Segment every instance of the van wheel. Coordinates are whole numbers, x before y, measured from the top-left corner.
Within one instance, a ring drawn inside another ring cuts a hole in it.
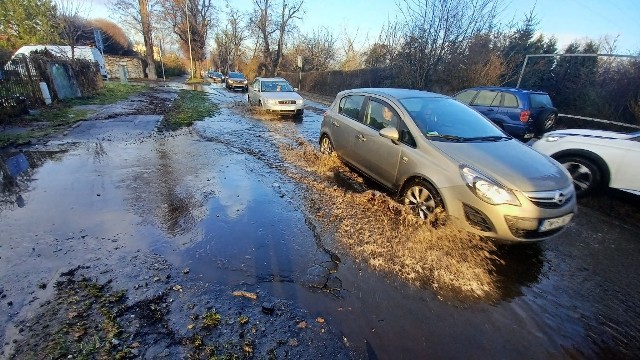
[[[426,219],[439,208],[444,210],[444,204],[440,195],[433,185],[421,179],[417,179],[412,181],[404,187],[404,191],[402,193],[402,203],[407,206],[422,219]]]

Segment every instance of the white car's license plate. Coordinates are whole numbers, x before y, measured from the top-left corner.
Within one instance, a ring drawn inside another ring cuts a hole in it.
[[[571,213],[561,217],[549,219],[544,220],[540,225],[538,231],[541,232],[547,231],[559,228],[564,226],[570,222],[573,216],[573,213]]]

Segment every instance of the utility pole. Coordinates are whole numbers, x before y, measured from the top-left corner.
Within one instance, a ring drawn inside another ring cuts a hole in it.
[[[162,36],[159,40],[159,52],[161,65],[162,71],[163,81],[166,81],[164,65],[162,56],[163,56]]]
[[[188,7],[189,0],[185,0],[185,8],[187,27],[188,37],[188,41],[190,60],[190,67],[191,79],[195,78],[194,77],[193,61],[191,43],[191,36],[189,20]]]

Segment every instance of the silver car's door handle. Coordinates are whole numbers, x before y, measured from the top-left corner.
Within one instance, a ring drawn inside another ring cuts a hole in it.
[[[337,127],[341,126],[340,125],[337,121],[332,121],[332,124]]]
[[[366,139],[362,134],[358,134],[357,136],[356,134],[356,138],[357,138],[361,141],[366,141]]]

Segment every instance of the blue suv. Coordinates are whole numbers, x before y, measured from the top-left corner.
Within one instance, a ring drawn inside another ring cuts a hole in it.
[[[485,116],[503,129],[507,133],[519,139],[529,139],[535,136],[539,136],[553,129],[558,115],[557,109],[553,105],[549,95],[544,92],[502,87],[478,87],[463,90],[453,97],[459,101],[470,106]]]

